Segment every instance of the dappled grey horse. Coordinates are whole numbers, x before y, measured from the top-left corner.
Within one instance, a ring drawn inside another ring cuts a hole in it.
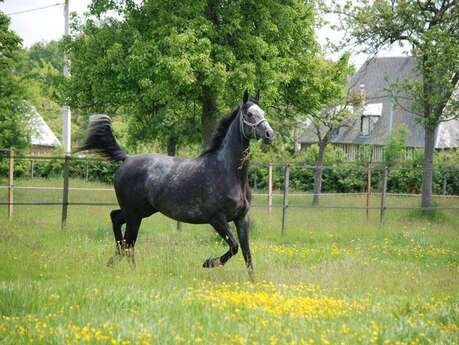
[[[248,163],[249,143],[251,139],[262,139],[267,143],[272,143],[273,131],[264,116],[264,112],[258,104],[259,94],[254,98],[249,97],[246,90],[241,105],[219,123],[210,146],[195,159],[173,157],[157,154],[127,155],[120,147],[113,136],[110,117],[103,115],[91,115],[87,139],[78,151],[93,150],[98,152],[108,159],[123,162],[114,177],[114,185],[120,209],[114,210],[110,213],[116,244],[116,254],[109,260],[108,265],[112,265],[124,256],[128,257],[131,264],[135,265],[134,256],[134,248],[142,218],[148,217],[157,212],[181,222],[197,224],[211,224],[217,232],[229,245],[229,250],[220,257],[210,258],[204,262],[203,267],[213,267],[224,265],[238,250],[238,244],[230,229],[229,222],[234,221],[245,262],[250,274],[253,269],[248,236],[249,224],[248,213],[251,198],[248,180]],[[123,237],[121,226],[126,223],[126,229]]]

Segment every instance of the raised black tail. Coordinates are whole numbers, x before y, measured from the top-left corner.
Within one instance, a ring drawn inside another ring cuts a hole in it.
[[[76,150],[76,152],[88,150],[97,152],[102,155],[106,159],[116,161],[124,161],[128,156],[117,143],[112,131],[111,120],[109,116],[102,114],[98,114],[90,116],[89,123],[88,134],[84,144]]]

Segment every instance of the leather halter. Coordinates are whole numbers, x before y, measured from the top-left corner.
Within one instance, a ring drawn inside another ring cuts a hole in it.
[[[242,109],[240,109],[239,120],[240,118],[240,130],[241,134],[245,139],[249,140],[252,138],[258,139],[257,136],[256,128],[262,123],[267,121],[265,118],[261,119],[255,123],[252,123],[246,120],[244,114],[242,113]],[[244,128],[244,124],[249,127],[251,128],[251,135],[253,136],[247,136],[245,133]]]

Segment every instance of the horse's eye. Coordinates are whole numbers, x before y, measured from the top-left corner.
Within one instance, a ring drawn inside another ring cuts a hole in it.
[[[250,112],[247,113],[248,117],[252,117],[252,113]]]

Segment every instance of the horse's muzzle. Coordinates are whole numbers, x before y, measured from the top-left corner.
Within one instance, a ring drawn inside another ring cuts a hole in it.
[[[264,143],[267,144],[271,144],[273,140],[274,136],[274,132],[270,126],[268,125],[263,129],[263,133],[261,137],[262,138]]]

